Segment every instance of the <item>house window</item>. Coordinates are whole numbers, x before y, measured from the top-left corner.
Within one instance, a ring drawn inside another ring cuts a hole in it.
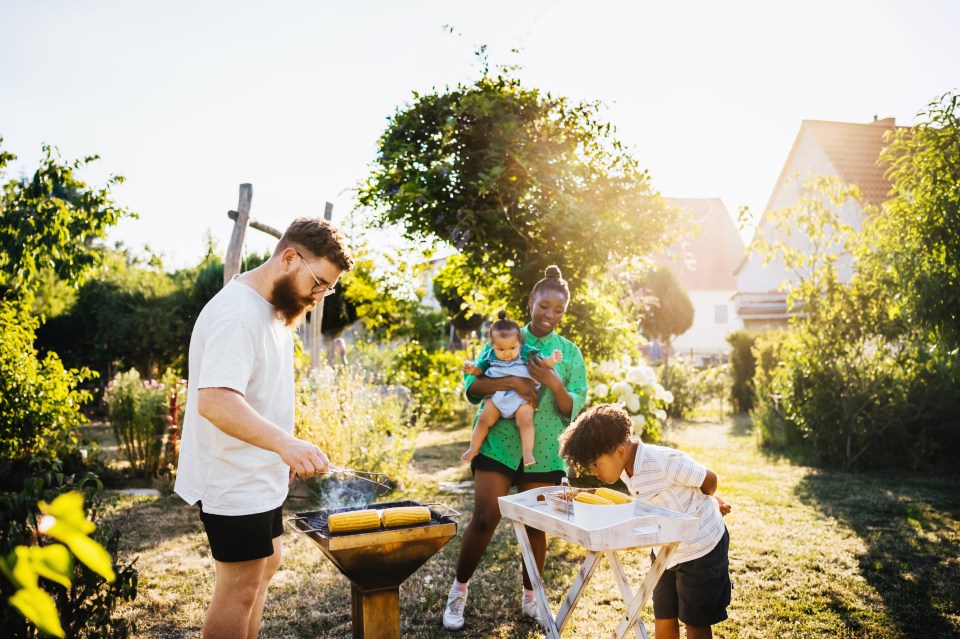
[[[715,305],[715,323],[720,324],[724,324],[728,323],[728,305]]]

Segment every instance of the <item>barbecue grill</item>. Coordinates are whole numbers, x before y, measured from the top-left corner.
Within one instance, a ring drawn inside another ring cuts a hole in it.
[[[311,538],[342,574],[351,581],[352,626],[354,639],[400,639],[400,627],[399,586],[457,534],[457,512],[439,504],[421,504],[415,501],[407,500],[351,507],[321,510],[300,513],[288,519],[295,529]],[[329,514],[372,508],[380,510],[408,506],[430,506],[431,520],[427,523],[406,527],[331,535],[327,525]],[[451,514],[442,514],[433,507],[443,508]]]

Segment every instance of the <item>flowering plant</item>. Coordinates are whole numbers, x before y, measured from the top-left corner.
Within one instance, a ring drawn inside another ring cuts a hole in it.
[[[129,462],[134,472],[146,476],[152,476],[170,463],[175,464],[176,459],[166,459],[172,455],[164,449],[172,447],[175,451],[178,443],[180,416],[186,395],[186,380],[182,380],[172,371],[168,370],[160,380],[153,379],[143,380],[134,368],[125,373],[118,373],[106,388],[104,396],[109,416],[121,453]]]
[[[666,407],[673,401],[673,395],[660,384],[653,369],[641,362],[635,363],[628,356],[624,356],[620,361],[604,361],[591,367],[590,380],[597,380],[590,389],[589,396],[593,404],[606,403],[617,404],[630,414],[635,430],[645,442],[656,442],[660,439],[662,423],[667,419]]]

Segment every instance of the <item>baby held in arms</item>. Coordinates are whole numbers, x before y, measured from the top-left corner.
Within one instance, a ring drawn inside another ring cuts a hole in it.
[[[462,371],[478,377],[483,375],[496,378],[513,376],[531,378],[526,363],[532,357],[542,357],[539,350],[524,343],[520,327],[516,322],[506,319],[506,311],[499,311],[497,320],[490,328],[490,347],[474,362],[466,361]],[[520,435],[524,466],[535,464],[533,452],[535,438],[534,431],[534,408],[513,390],[496,391],[492,396],[485,398],[473,431],[469,448],[461,456],[462,461],[470,461],[478,454],[490,429],[498,420],[514,418]],[[541,361],[551,367],[562,361],[562,354],[558,349]]]

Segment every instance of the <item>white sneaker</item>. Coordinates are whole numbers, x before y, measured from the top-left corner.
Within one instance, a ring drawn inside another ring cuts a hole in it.
[[[443,624],[446,629],[453,630],[458,630],[462,628],[464,624],[464,611],[467,595],[455,592],[451,592],[448,597],[443,617]]]
[[[521,607],[522,615],[531,618],[542,626],[543,622],[541,617],[540,612],[536,599],[529,602],[522,602]]]

